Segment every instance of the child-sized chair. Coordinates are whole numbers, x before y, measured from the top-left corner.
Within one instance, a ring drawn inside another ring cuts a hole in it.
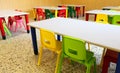
[[[114,15],[112,18],[112,23],[111,24],[115,25],[119,25],[120,27],[120,15]]]
[[[3,26],[4,30],[10,37],[12,35],[10,31],[6,25],[5,20],[3,20],[2,24],[3,22]]]
[[[45,19],[45,14],[43,10],[44,9],[38,8],[36,9],[37,19],[37,20],[44,19]]]
[[[10,29],[11,30],[15,31],[16,32],[18,28],[19,25],[20,27],[20,29],[23,25],[26,30],[26,25],[25,25],[22,17],[20,16],[15,16],[13,17],[8,17],[8,26]],[[14,29],[13,30],[14,25],[13,27],[15,21],[16,24]],[[16,11],[18,11],[17,9]],[[20,10],[20,12],[21,12],[21,11]]]
[[[50,11],[51,10],[46,9],[45,10],[46,19],[56,17],[53,15],[55,14]]]
[[[81,16],[81,11],[80,7],[76,7],[75,11],[76,10],[77,19],[78,17],[79,19],[79,13]]]
[[[66,57],[81,64],[84,64],[87,68],[86,73],[90,73],[91,67],[93,64],[94,66],[94,73],[96,73],[96,58],[94,57],[94,53],[86,50],[85,41],[75,38],[68,36],[63,36],[62,41],[62,52],[60,61],[58,69],[58,72],[56,73],[60,73],[61,68],[62,66],[63,58]]]
[[[76,12],[74,8],[75,7],[68,6],[68,13],[71,18],[74,16],[75,18],[76,16]]]
[[[97,14],[96,18],[96,22],[101,23],[108,24],[108,16],[105,14]]]
[[[108,68],[110,64],[110,62],[117,63],[118,56],[118,52],[117,52],[107,49],[106,54],[104,57],[103,61],[102,72],[103,73],[108,73]]]
[[[67,17],[66,14],[66,9],[62,9],[64,10],[59,10],[58,13],[58,17],[62,17],[66,18]],[[61,6],[61,8],[66,8],[66,6]]]
[[[55,34],[52,32],[44,29],[40,29],[41,45],[40,47],[39,51],[40,49],[39,54],[38,61],[38,65],[40,65],[42,56],[42,52],[43,48],[47,48],[53,52],[57,53],[58,54],[57,58],[56,65],[55,73],[56,73],[58,69],[58,65],[61,54],[61,42],[57,40],[56,41]]]

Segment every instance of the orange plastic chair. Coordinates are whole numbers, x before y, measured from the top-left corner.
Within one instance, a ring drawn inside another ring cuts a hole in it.
[[[37,16],[37,20],[38,20],[42,19],[40,18],[45,19],[45,12],[44,14],[43,9],[39,8],[36,9]]]
[[[40,29],[41,45],[39,51],[38,64],[39,65],[40,65],[42,56],[42,52],[43,48],[47,48],[52,51],[58,54],[57,58],[56,65],[55,73],[57,72],[58,66],[59,61],[61,53],[61,42],[57,40],[56,41],[55,34],[52,32],[44,29]]]
[[[108,24],[108,16],[105,14],[97,14],[96,18],[96,22],[107,24]]]

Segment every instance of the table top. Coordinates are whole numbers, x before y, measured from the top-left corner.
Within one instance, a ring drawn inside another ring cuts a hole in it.
[[[38,7],[33,7],[37,9],[38,8],[46,9],[53,10],[62,10],[67,8],[56,7],[52,7],[48,6],[50,7],[46,6],[42,6]]]
[[[63,5],[65,4],[60,4],[60,6],[69,6],[80,7],[84,7],[86,5],[69,5],[71,4],[65,5],[67,4]]]
[[[120,6],[106,6],[108,7],[103,7],[103,9],[120,9]]]
[[[16,11],[12,10],[0,10],[0,17],[6,17],[11,16],[24,15],[28,14],[30,13]]]
[[[116,11],[104,10],[89,10],[91,11],[87,11],[84,13],[95,14],[101,14],[114,15],[120,15],[120,11]]]
[[[107,24],[104,24],[93,22],[80,20],[67,18],[62,18],[58,17],[58,18],[47,19],[45,20],[33,22],[29,23],[28,25],[32,27],[39,28],[37,29],[43,28],[54,32],[61,35],[66,35],[71,36],[76,38],[85,40],[87,42],[98,45],[104,47],[108,48],[112,50],[120,52],[120,26],[111,25]]]

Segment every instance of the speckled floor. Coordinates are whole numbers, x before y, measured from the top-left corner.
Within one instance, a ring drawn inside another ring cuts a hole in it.
[[[34,55],[33,50],[31,38],[31,35],[24,32],[21,32],[18,34],[19,33],[15,34],[14,32],[13,36],[9,37],[8,36],[6,40],[4,40],[0,39],[0,73],[54,73],[56,58],[56,54],[54,54],[54,57],[52,52],[46,49],[44,49],[43,54],[41,65],[39,66],[35,65],[37,64],[37,60],[38,56]],[[68,59],[65,59],[62,67],[62,73],[85,73],[85,66],[78,63],[74,63],[76,64],[74,66],[70,64]],[[97,57],[97,64],[98,66],[100,61],[101,55],[101,47],[96,47],[98,46],[91,45],[91,52],[92,50],[95,54],[96,59]],[[115,64],[112,63],[110,66],[109,71],[109,73],[114,73],[115,68]],[[97,67],[97,73],[101,73],[101,68],[99,67]],[[38,39],[38,44],[39,42],[39,31],[37,31]],[[38,45],[39,47],[39,44]]]

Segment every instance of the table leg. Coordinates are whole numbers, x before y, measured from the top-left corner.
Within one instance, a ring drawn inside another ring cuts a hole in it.
[[[118,59],[116,69],[115,73],[120,73],[120,54],[119,52]]]
[[[96,21],[96,15],[95,13],[94,21]]]
[[[33,46],[34,54],[37,55],[38,55],[38,51],[37,42],[36,36],[36,32],[35,28],[31,27],[31,33]]]
[[[55,17],[57,17],[58,11],[59,10],[55,10]],[[60,40],[60,35],[57,35],[57,40],[61,41]]]
[[[5,41],[6,37],[3,25],[2,24],[2,18],[0,18],[0,27],[2,38],[3,39],[4,39]]]
[[[37,17],[36,8],[33,8],[33,13],[35,22],[37,19]]]
[[[86,17],[85,18],[87,22],[89,19],[89,15],[90,14],[86,13]]]
[[[84,18],[85,10],[85,6],[83,6],[83,16]]]
[[[28,33],[29,33],[29,29],[30,29],[28,25],[27,25],[29,22],[28,15],[25,15],[26,26],[27,32]]]

